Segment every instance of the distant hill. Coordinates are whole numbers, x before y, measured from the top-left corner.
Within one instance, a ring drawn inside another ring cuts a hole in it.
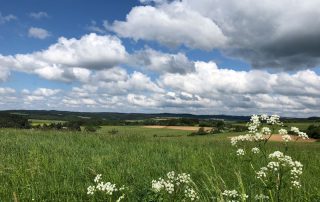
[[[247,121],[251,118],[248,116],[244,116],[222,115],[202,115],[186,114],[164,113],[154,113],[150,114],[146,113],[127,113],[105,112],[75,112],[67,111],[45,110],[7,110],[3,111],[0,111],[0,117],[2,113],[7,113],[19,115],[24,116],[29,119],[52,120],[58,120],[67,121],[74,120],[93,119],[112,120],[116,121],[123,120],[140,120],[156,118],[162,119],[167,118],[178,118],[203,119],[215,119],[229,121]],[[299,118],[295,118],[285,117],[284,120],[297,121],[311,121],[320,120],[320,117]]]
[[[181,118],[204,119],[218,119],[230,121],[247,121],[251,118],[248,116],[243,116],[221,115],[200,115],[186,114],[164,113],[156,113],[152,114],[142,113],[127,113],[105,112],[74,112],[66,111],[44,110],[7,110],[2,112],[24,116],[25,116],[29,119],[53,120],[60,120],[67,121],[71,120],[92,119],[115,120],[140,120],[154,118]],[[1,116],[1,111],[0,114]]]

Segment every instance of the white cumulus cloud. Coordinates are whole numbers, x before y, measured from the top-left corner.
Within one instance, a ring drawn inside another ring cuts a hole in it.
[[[50,32],[45,29],[37,27],[30,27],[28,31],[28,36],[33,38],[44,39],[48,38],[51,35]]]
[[[119,36],[126,37],[130,37],[136,40],[142,39],[145,40],[154,40],[171,47],[182,45],[192,48],[197,48],[209,50],[223,46],[227,40],[223,33],[216,23],[210,19],[184,6],[179,2],[174,2],[170,4],[162,4],[157,7],[149,6],[150,5],[134,7],[127,16],[125,21],[115,21],[111,26],[107,26],[107,29],[110,29],[116,32]]]

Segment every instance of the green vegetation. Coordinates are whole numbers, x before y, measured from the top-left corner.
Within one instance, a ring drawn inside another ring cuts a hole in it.
[[[19,201],[75,201],[95,201],[92,197],[87,194],[87,187],[93,184],[93,179],[97,174],[101,173],[106,181],[110,181],[120,185],[127,184],[131,190],[128,194],[129,201],[142,201],[148,199],[152,180],[163,176],[170,171],[185,172],[190,173],[192,178],[200,189],[199,194],[202,201],[208,200],[211,187],[209,181],[216,173],[223,178],[227,188],[237,188],[239,184],[234,169],[241,166],[243,170],[251,168],[239,162],[234,150],[230,145],[230,136],[234,136],[234,133],[225,133],[214,135],[188,137],[189,131],[162,129],[153,129],[134,126],[104,126],[95,133],[64,131],[20,130],[12,129],[0,129],[0,201],[12,201],[14,192]],[[289,191],[283,196],[289,201],[320,201],[320,183],[318,178],[320,174],[319,157],[320,143],[290,143],[288,154],[305,165],[302,177],[302,189]],[[241,173],[245,187],[250,187],[254,176]],[[270,151],[279,150],[281,143],[271,143]],[[246,190],[249,194],[256,191],[253,189]],[[108,131],[117,131],[115,134]]]
[[[49,110],[51,111],[43,110],[8,110],[4,111],[11,114],[15,114],[22,115],[29,119],[50,120],[74,121],[86,119],[95,119],[104,121],[104,125],[123,125],[127,120],[132,121],[136,121],[150,119],[157,119],[157,120],[181,118],[196,119],[214,119],[238,121],[248,121],[250,117],[246,116],[240,116],[218,115],[204,115],[182,114],[163,113],[155,114],[133,113],[126,113],[104,112],[79,112],[61,111]]]
[[[310,125],[307,129],[306,131],[309,136],[309,137],[317,139],[320,139],[320,125]]]
[[[14,128],[27,129],[31,128],[31,125],[27,118],[24,117],[20,115],[12,114],[11,114],[0,112],[0,128]]]
[[[31,122],[31,125],[34,126],[40,125],[47,124],[47,125],[53,123],[63,123],[66,121],[58,120],[45,120],[33,119],[29,119],[29,122]]]

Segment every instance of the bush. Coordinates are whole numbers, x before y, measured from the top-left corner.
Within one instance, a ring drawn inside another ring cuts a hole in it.
[[[245,126],[237,125],[234,127],[234,131],[237,132],[242,132],[247,131],[247,127]]]
[[[88,132],[95,132],[99,129],[101,128],[99,126],[91,125],[86,125],[84,128],[85,131]]]
[[[111,129],[113,130],[108,131],[109,134],[114,135],[118,133],[119,131],[115,129]]]
[[[25,117],[13,114],[4,113],[0,113],[0,128],[13,128],[26,129],[30,129],[31,127],[31,125],[27,118]]]
[[[319,139],[320,139],[320,125],[311,125],[307,128],[306,132],[310,138]]]
[[[197,132],[193,132],[189,135],[192,136],[202,135],[206,135],[209,133],[203,128],[205,127],[200,127]]]

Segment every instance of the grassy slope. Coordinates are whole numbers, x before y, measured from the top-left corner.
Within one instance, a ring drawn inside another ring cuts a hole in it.
[[[33,199],[37,201],[86,201],[90,199],[86,194],[86,187],[91,184],[95,175],[99,173],[103,174],[104,178],[118,184],[130,185],[133,191],[130,195],[131,201],[138,201],[145,196],[152,180],[160,177],[172,170],[191,173],[197,184],[202,187],[202,181],[206,179],[205,173],[212,175],[213,171],[209,159],[211,157],[218,174],[221,175],[230,189],[237,188],[237,183],[234,174],[234,169],[239,163],[227,138],[228,134],[219,136],[193,137],[187,137],[188,132],[176,130],[156,129],[150,129],[138,127],[105,127],[96,134],[64,132],[51,132],[4,129],[0,130],[0,201],[11,201],[13,192],[16,192],[20,201],[29,201]],[[292,145],[291,156],[305,164],[305,171],[303,177],[303,189],[293,194],[288,192],[287,201],[301,201],[303,197],[311,198],[320,192],[320,182],[316,176],[320,176],[320,143],[298,143]],[[113,136],[107,133],[113,128],[119,130],[119,134]],[[243,177],[247,186],[252,177],[243,173]],[[280,149],[280,143],[272,143],[272,149]],[[255,190],[251,188],[248,192]]]

